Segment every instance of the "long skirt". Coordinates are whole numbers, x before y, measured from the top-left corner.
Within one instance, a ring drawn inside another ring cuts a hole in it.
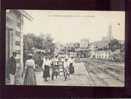
[[[15,75],[11,74],[10,75],[10,84],[13,85],[15,84]]]
[[[59,74],[59,69],[57,65],[53,67],[52,70],[52,79],[53,81],[55,75],[56,79]]]
[[[67,77],[71,76],[70,75],[69,68],[68,67],[64,67],[64,77],[66,81]]]
[[[34,69],[31,67],[27,67],[27,68],[24,80],[24,85],[36,85],[36,78]]]
[[[70,74],[73,74],[74,72],[74,67],[72,63],[69,65],[69,70]]]
[[[43,77],[45,78],[50,77],[50,67],[46,65],[45,64],[45,68],[43,72]]]

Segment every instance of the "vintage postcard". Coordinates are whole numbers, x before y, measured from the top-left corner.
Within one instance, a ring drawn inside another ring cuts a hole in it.
[[[125,85],[125,31],[125,11],[84,11],[74,10],[76,11],[68,10],[24,10],[16,9],[12,10],[7,8],[6,13],[6,67],[5,71],[6,75],[6,85],[28,85],[35,86],[39,85],[44,86],[48,85],[51,86],[75,86],[114,87],[124,87]]]

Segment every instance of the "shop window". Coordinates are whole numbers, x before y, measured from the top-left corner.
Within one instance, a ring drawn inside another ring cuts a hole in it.
[[[21,33],[16,31],[16,34],[19,38],[21,34],[19,34]]]
[[[21,28],[21,23],[19,21],[17,24],[18,28]]]

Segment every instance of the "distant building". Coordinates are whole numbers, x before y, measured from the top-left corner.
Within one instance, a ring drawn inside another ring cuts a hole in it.
[[[107,36],[105,37],[100,41],[93,42],[90,47],[91,52],[90,53],[91,55],[90,56],[91,58],[100,59],[106,59],[107,60],[112,59],[111,55],[112,57],[112,51],[111,51],[109,43],[111,42],[112,38],[112,33],[111,35],[112,29],[111,25],[109,25],[109,30]]]
[[[72,43],[67,43],[65,46],[65,52],[68,57],[76,57],[77,53],[75,51],[76,46],[77,48],[77,44],[70,42]]]
[[[91,48],[91,57],[90,55],[91,58],[100,59],[108,59],[106,60],[111,59],[111,55],[112,53],[110,48],[109,47],[109,42],[103,41],[100,41],[92,43],[90,50]]]
[[[61,43],[56,43],[55,45],[56,47],[55,48],[54,55],[63,54],[64,52],[64,45],[60,44]]]
[[[109,50],[102,50],[100,51],[96,50],[98,51],[93,51],[91,54],[91,58],[100,59],[104,59],[108,60],[111,59],[111,51]]]
[[[85,48],[78,48],[75,50],[77,54],[78,59],[79,58],[89,58],[90,50],[91,49]]]
[[[87,39],[83,39],[80,41],[80,45],[79,48],[75,49],[76,53],[77,53],[77,57],[80,58],[88,58],[89,56],[89,40]]]
[[[80,42],[80,48],[87,48],[89,45],[89,40],[87,39],[82,39]]]

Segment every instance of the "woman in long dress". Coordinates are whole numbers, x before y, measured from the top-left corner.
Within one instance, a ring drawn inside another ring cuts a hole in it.
[[[35,60],[34,62],[33,57],[31,53],[29,56],[29,58],[26,62],[25,65],[25,69],[26,73],[25,71],[24,85],[36,85],[36,81],[35,70],[34,72],[35,68]]]

